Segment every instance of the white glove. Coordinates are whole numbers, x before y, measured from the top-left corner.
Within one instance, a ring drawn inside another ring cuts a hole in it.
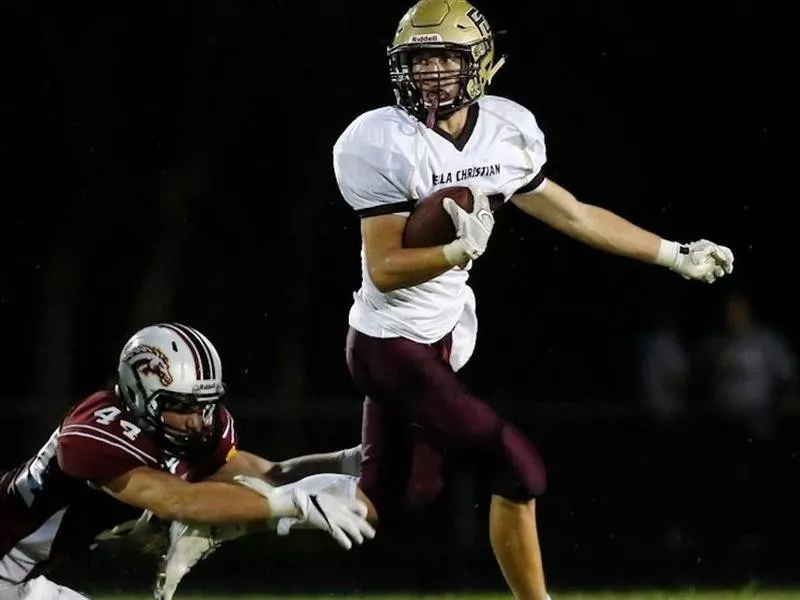
[[[355,475],[350,475],[330,473],[322,473],[306,477],[282,487],[285,488],[298,487],[310,494],[324,493],[346,502],[350,502],[356,499],[358,489]],[[312,528],[307,522],[303,523],[294,517],[284,517],[277,520],[276,529],[278,536],[288,535],[293,528],[304,529]],[[342,451],[353,454],[357,451],[359,458],[360,456],[360,445],[353,449]],[[356,462],[360,463],[360,458]]]
[[[667,267],[688,279],[700,280],[711,283],[733,271],[734,256],[729,248],[715,244],[704,239],[687,244],[681,244],[663,239],[655,263]]]
[[[306,523],[329,534],[344,548],[349,550],[353,543],[362,544],[365,538],[373,539],[376,531],[366,520],[367,508],[364,503],[356,499],[340,499],[324,492],[310,493],[298,487],[289,488],[273,487],[260,478],[238,475],[233,479],[238,483],[256,491],[267,499],[273,509],[272,516],[276,518],[287,517],[295,517],[298,523]]]
[[[463,209],[451,198],[445,197],[442,203],[444,209],[448,214],[453,222],[456,232],[457,239],[444,246],[445,259],[452,265],[461,265],[470,259],[476,259],[485,252],[495,221],[490,206],[489,200],[486,194],[474,188],[470,188],[473,195],[473,212],[468,212]]]

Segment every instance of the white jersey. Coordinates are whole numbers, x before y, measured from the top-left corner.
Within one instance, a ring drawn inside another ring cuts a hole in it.
[[[485,96],[469,107],[467,125],[458,140],[437,129],[430,129],[399,107],[386,107],[364,113],[353,121],[336,142],[333,153],[335,174],[342,196],[360,217],[388,214],[409,214],[415,203],[438,189],[451,186],[473,186],[505,202],[516,193],[534,190],[544,183],[543,165],[547,162],[544,136],[531,112],[513,101],[495,96]],[[350,327],[372,337],[405,337],[421,343],[429,343],[439,340],[453,330],[472,294],[467,284],[468,270],[455,268],[419,285],[384,293],[378,290],[369,277],[362,244],[362,281],[349,315]]]

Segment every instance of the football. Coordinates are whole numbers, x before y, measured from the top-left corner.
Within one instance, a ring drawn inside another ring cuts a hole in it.
[[[455,239],[456,233],[452,220],[442,206],[442,202],[445,197],[451,197],[460,207],[469,212],[473,210],[473,196],[469,187],[453,186],[438,190],[418,202],[406,222],[403,237],[404,247],[411,248],[429,247],[447,244]]]

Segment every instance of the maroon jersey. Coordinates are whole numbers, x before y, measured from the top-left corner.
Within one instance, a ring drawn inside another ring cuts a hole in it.
[[[46,566],[89,549],[99,535],[115,526],[138,517],[142,510],[121,503],[99,489],[97,483],[114,478],[138,467],[144,466],[169,472],[189,481],[198,481],[215,472],[235,453],[236,436],[233,419],[225,408],[219,407],[216,415],[222,434],[216,447],[201,460],[179,459],[160,449],[153,438],[136,425],[128,408],[112,391],[100,391],[74,406],[35,457],[0,477],[0,579],[17,583],[41,574]]]

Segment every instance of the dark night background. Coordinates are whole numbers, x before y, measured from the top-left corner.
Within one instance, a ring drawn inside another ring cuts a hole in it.
[[[712,399],[714,386],[731,373],[706,342],[715,333],[725,338],[725,303],[733,293],[746,295],[756,317],[792,355],[800,334],[795,316],[796,138],[792,131],[797,66],[789,8],[753,0],[631,3],[622,0],[517,2],[496,0],[478,4],[495,30],[507,30],[497,48],[510,56],[491,90],[530,107],[547,136],[549,176],[586,201],[604,206],[665,237],[687,242],[704,237],[731,247],[736,257],[734,276],[712,286],[685,280],[669,271],[597,253],[550,230],[509,205],[500,211],[490,250],[472,270],[481,326],[477,350],[464,375],[471,385],[529,433],[550,466],[550,490],[540,503],[540,530],[552,586],[790,583],[796,578],[797,444],[800,422],[795,415],[794,372],[770,387],[769,402],[740,418]],[[5,469],[37,450],[68,405],[101,386],[113,375],[120,346],[137,328],[163,320],[180,320],[208,334],[222,354],[243,447],[275,459],[352,445],[359,440],[360,398],[348,378],[343,349],[351,296],[360,283],[358,219],[337,193],[330,151],[337,136],[358,113],[391,102],[384,48],[407,2],[221,1],[98,4],[3,2],[0,17],[0,139],[3,198],[0,289]],[[277,590],[450,589],[503,588],[485,536],[486,491],[455,474],[429,531],[407,539],[374,541],[372,549],[346,555],[313,534],[282,540],[246,539],[226,547],[187,580],[187,585],[212,585],[226,569],[224,585]],[[658,317],[673,316],[689,359],[681,411],[668,420],[649,410],[641,384],[645,351]],[[115,562],[100,554],[63,577],[86,588],[85,568],[99,587],[138,588],[148,583],[134,556]],[[125,586],[108,578],[133,572]]]

